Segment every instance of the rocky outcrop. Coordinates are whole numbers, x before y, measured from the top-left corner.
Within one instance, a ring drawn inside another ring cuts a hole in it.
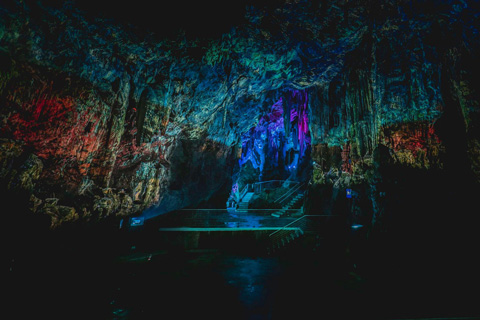
[[[462,1],[444,4],[431,10],[402,1],[371,1],[359,5],[349,1],[289,1],[272,8],[248,8],[244,23],[218,39],[192,39],[180,34],[177,41],[161,40],[150,35],[139,36],[126,27],[90,17],[69,4],[59,8],[21,2],[0,11],[0,132],[1,136],[0,171],[4,198],[13,196],[28,200],[30,210],[50,217],[52,226],[75,220],[89,221],[114,216],[123,217],[147,210],[152,214],[195,205],[206,200],[221,188],[230,188],[234,166],[242,156],[241,145],[254,143],[280,119],[267,119],[281,98],[282,135],[293,137],[292,148],[305,156],[308,140],[313,166],[311,198],[320,197],[323,205],[311,200],[310,207],[320,205],[334,211],[345,209],[338,195],[348,187],[357,189],[352,210],[375,222],[394,205],[386,203],[388,192],[403,169],[448,172],[448,176],[469,176],[478,183],[480,146],[478,91],[475,87],[477,71],[470,69],[479,50],[477,8]],[[276,147],[266,156],[276,158],[252,164],[280,174],[271,168],[287,155]],[[271,145],[273,135],[263,139]]]

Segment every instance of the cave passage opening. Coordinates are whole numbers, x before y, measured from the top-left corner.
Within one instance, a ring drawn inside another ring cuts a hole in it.
[[[241,154],[233,172],[231,193],[227,203],[227,208],[237,208],[250,190],[253,196],[261,190],[283,187],[287,188],[292,185],[306,183],[311,177],[312,171],[311,148],[311,139],[309,127],[308,104],[308,94],[306,90],[289,90],[284,92],[270,108],[268,112],[259,119],[257,124],[241,136]],[[265,201],[261,204],[257,204],[257,208],[265,208],[273,204]]]

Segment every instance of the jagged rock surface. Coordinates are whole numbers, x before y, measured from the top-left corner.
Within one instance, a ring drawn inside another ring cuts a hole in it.
[[[475,81],[479,70],[471,69],[479,52],[477,8],[475,3],[443,1],[431,11],[423,5],[414,6],[406,1],[370,1],[358,6],[351,1],[288,1],[271,11],[251,8],[246,13],[246,23],[207,44],[181,36],[175,41],[137,36],[126,27],[86,17],[72,6],[56,9],[20,4],[0,11],[0,126],[1,137],[0,154],[2,193],[26,199],[33,211],[49,215],[53,227],[67,221],[131,215],[149,208],[161,212],[196,204],[208,198],[229,181],[242,144],[242,135],[255,127],[281,97],[292,90],[300,90],[308,96],[309,131],[314,164],[311,197],[319,190],[331,189],[320,198],[334,199],[345,187],[360,186],[358,211],[373,211],[373,221],[380,221],[387,207],[384,187],[393,179],[383,168],[394,166],[431,170],[463,171],[458,176],[472,175],[478,181],[480,177],[479,99]],[[335,211],[333,202],[323,201],[322,208]]]

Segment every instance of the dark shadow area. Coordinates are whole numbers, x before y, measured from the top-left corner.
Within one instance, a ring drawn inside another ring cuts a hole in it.
[[[128,25],[141,35],[152,31],[156,37],[176,39],[182,30],[189,39],[199,38],[204,39],[212,39],[219,38],[222,34],[230,32],[232,28],[245,22],[244,18],[247,6],[270,9],[276,7],[275,1],[267,0],[254,1],[246,0],[228,2],[215,0],[205,1],[177,1],[155,2],[143,0],[135,2],[101,1],[84,0],[75,2],[73,6],[85,12],[87,16],[94,18],[100,18],[112,20],[117,24]],[[61,0],[42,0],[41,3],[48,7],[61,8],[65,2]],[[24,2],[35,8],[37,1],[30,0]]]
[[[0,103],[0,148],[0,198],[6,278],[5,318],[13,319],[417,319],[480,318],[479,210],[480,126],[477,55],[479,43],[468,38],[478,38],[477,11],[468,11],[467,1],[440,1],[430,13],[426,2],[366,0],[365,5],[351,1],[285,1],[285,8],[274,11],[275,1],[94,1],[18,0],[1,5],[15,13],[0,31]],[[325,217],[322,221],[307,220],[302,229],[294,223],[310,214]],[[257,6],[261,12],[245,18],[248,4]],[[45,14],[41,4],[64,10],[56,14]],[[86,22],[72,11],[73,6],[85,11]],[[154,39],[133,44],[151,31]],[[103,23],[89,25],[94,18],[112,19]],[[213,44],[237,25],[238,31]],[[95,53],[98,42],[106,48]],[[54,98],[43,100],[43,91]],[[26,3],[32,11],[20,9]]]
[[[141,228],[118,228],[118,220],[113,219],[94,226],[78,224],[51,231],[39,227],[43,220],[31,215],[21,215],[22,224],[7,220],[10,229],[8,246],[11,260],[8,283],[9,305],[18,319],[30,316],[57,319],[135,319],[205,317],[212,319],[260,319],[309,318],[312,314],[330,319],[362,318],[377,319],[399,319],[423,317],[468,317],[480,315],[475,288],[480,285],[479,264],[475,258],[478,236],[473,220],[441,218],[447,211],[437,207],[436,219],[419,216],[413,220],[407,215],[397,218],[396,227],[383,234],[367,238],[367,229],[350,229],[347,217],[327,220],[318,234],[309,234],[273,255],[259,249],[262,241],[247,241],[243,238],[226,240],[213,235],[198,250],[186,249],[188,238],[172,240],[158,231],[159,220],[150,220]],[[439,195],[426,191],[421,197],[443,197],[451,192]],[[412,197],[425,186],[408,187]],[[404,205],[397,210],[410,209],[412,214],[422,210]],[[451,196],[442,203],[456,199]]]

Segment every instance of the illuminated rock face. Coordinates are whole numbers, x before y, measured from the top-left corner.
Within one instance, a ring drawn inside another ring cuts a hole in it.
[[[0,40],[0,167],[3,197],[23,199],[27,210],[47,215],[53,227],[64,222],[136,214],[148,209],[152,215],[206,201],[217,192],[228,193],[232,185],[260,179],[310,179],[313,196],[305,204],[310,209],[341,210],[337,200],[346,187],[355,188],[358,206],[353,206],[365,219],[378,222],[389,205],[385,200],[385,186],[394,182],[398,167],[472,177],[477,183],[480,177],[479,98],[475,83],[479,70],[472,69],[479,50],[477,8],[445,1],[433,10],[399,1],[371,2],[358,7],[350,1],[315,4],[308,1],[287,2],[276,9],[247,9],[245,24],[206,44],[180,36],[176,42],[134,35],[125,27],[89,18],[68,6],[62,9],[11,7],[1,11]],[[298,166],[313,166],[312,176],[298,175]],[[249,166],[250,176],[242,178],[242,169]]]
[[[310,162],[310,155],[311,141],[308,123],[308,95],[306,91],[293,90],[285,92],[282,97],[272,106],[270,111],[259,120],[258,124],[242,136],[242,153],[239,162],[239,167],[234,174],[236,178],[235,184],[241,189],[248,183],[271,180],[301,180],[301,175]],[[248,169],[243,170],[246,165]]]

